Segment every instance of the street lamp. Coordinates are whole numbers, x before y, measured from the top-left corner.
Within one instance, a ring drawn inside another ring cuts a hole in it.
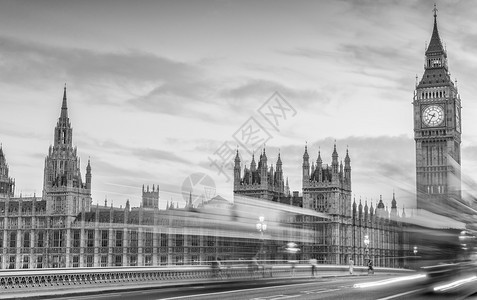
[[[369,237],[370,236],[366,235],[364,237],[364,243],[366,247],[365,252],[366,250],[366,257],[367,263],[366,261],[368,268],[368,274],[373,274],[373,269],[371,260],[369,258],[369,249],[368,249],[370,242]]]
[[[364,243],[366,247],[365,251],[366,253],[366,259],[369,259],[369,248],[368,250],[369,244],[370,242],[369,237],[370,236],[366,235],[364,237]]]
[[[267,228],[267,224],[264,221],[264,217],[262,216],[259,217],[259,221],[256,225],[256,229],[260,232],[261,236],[261,240],[260,253],[264,252],[263,251],[263,246],[264,240],[263,236],[264,234],[264,230],[265,232]]]

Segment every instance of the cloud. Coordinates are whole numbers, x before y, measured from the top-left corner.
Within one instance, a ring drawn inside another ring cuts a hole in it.
[[[324,57],[334,60],[336,59],[336,52],[332,51],[325,50],[306,47],[297,47],[287,50],[281,50],[277,52],[287,55],[295,56],[300,57],[307,58],[315,60],[317,59],[321,59]]]
[[[143,160],[148,162],[159,161],[177,162],[187,164],[191,163],[189,161],[183,158],[178,156],[172,152],[170,151],[166,151],[157,149],[143,148],[132,148],[131,150],[131,154],[137,157],[140,157],[142,161]]]
[[[313,89],[305,89],[291,88],[278,82],[259,79],[250,79],[231,88],[222,90],[219,96],[233,100],[240,100],[240,103],[236,102],[235,103],[242,106],[242,100],[251,99],[259,107],[262,103],[259,101],[265,102],[274,92],[278,92],[283,95],[286,99],[290,99],[291,102],[299,102],[303,104],[308,103],[312,100],[318,102],[329,102],[330,99],[323,94]]]
[[[178,156],[172,151],[168,151],[159,149],[154,149],[147,147],[132,147],[123,145],[112,140],[101,140],[89,137],[83,138],[80,142],[86,148],[90,145],[94,150],[106,153],[119,155],[125,157],[132,157],[148,162],[162,161],[182,163],[185,164],[191,164],[188,160]]]
[[[185,82],[176,82],[162,83],[154,87],[153,89],[142,95],[129,99],[128,104],[139,110],[156,113],[178,116],[185,116],[199,118],[210,115],[206,113],[202,113],[198,110],[194,109],[198,104],[209,105],[206,100],[204,100],[207,89],[206,86],[198,82]]]
[[[131,88],[137,85],[143,86],[158,85],[165,87],[172,93],[178,93],[178,86],[192,81],[201,76],[201,70],[192,64],[173,60],[146,52],[137,50],[131,50],[119,52],[104,52],[86,49],[61,47],[37,43],[5,36],[0,36],[0,66],[2,70],[0,77],[0,81],[15,84],[33,84],[40,85],[45,82],[58,81],[74,81],[75,85],[96,86],[100,84],[112,84],[119,88]]]

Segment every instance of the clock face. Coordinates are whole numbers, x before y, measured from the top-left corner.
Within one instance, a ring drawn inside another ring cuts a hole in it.
[[[434,127],[439,125],[443,122],[444,118],[444,111],[442,107],[438,105],[430,105],[425,108],[422,114],[423,123],[428,126],[430,127]]]

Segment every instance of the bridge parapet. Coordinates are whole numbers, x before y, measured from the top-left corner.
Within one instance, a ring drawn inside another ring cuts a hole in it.
[[[246,264],[230,264],[222,267],[218,273],[209,266],[154,267],[132,267],[98,268],[47,269],[3,270],[0,274],[0,289],[7,290],[48,290],[49,288],[76,289],[80,287],[96,287],[113,288],[119,286],[132,286],[140,284],[153,284],[159,286],[163,283],[180,285],[185,283],[216,280],[222,280],[226,281],[258,279],[264,277],[272,278],[297,277],[311,276],[311,265],[298,265],[294,268],[289,264],[264,265],[254,268]],[[320,265],[316,271],[317,276],[336,275],[347,275],[350,269],[346,266]],[[407,273],[412,271],[403,269],[375,268],[375,273]],[[364,267],[354,267],[354,274],[364,274],[368,270]]]

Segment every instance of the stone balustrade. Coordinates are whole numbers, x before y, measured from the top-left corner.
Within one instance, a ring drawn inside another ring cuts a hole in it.
[[[311,275],[311,266],[305,263],[299,264],[293,269],[290,264],[264,265],[257,269],[252,267],[245,262],[237,263],[223,264],[218,274],[207,265],[197,266],[157,267],[127,267],[105,268],[87,268],[53,269],[4,270],[0,274],[0,290],[12,290],[45,289],[57,287],[64,289],[70,287],[76,289],[80,286],[102,286],[111,288],[118,285],[133,285],[168,282],[168,284],[210,280],[244,280],[257,279],[262,277],[273,278],[281,278],[291,276],[303,277]],[[317,276],[332,275],[343,275],[348,274],[349,266],[319,265],[316,272]],[[375,268],[376,273],[407,273],[412,271],[403,269]],[[354,274],[366,273],[366,267],[354,266]]]

